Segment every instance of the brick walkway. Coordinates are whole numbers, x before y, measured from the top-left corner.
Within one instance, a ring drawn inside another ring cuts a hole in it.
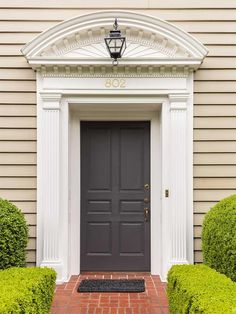
[[[128,275],[124,273],[106,273],[100,274],[88,273],[84,273],[79,276],[72,276],[69,282],[65,284],[57,286],[52,307],[51,313],[56,314],[165,314],[169,313],[168,309],[168,305],[165,288],[167,285],[161,282],[159,276],[152,276],[147,273],[129,273]],[[135,278],[144,278],[145,280],[146,291],[143,293],[79,293],[76,291],[79,283],[82,279],[86,279],[88,278],[106,279]]]

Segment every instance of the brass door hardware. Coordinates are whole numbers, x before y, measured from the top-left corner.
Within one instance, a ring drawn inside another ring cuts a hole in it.
[[[145,184],[144,187],[145,190],[149,190],[150,189],[150,185],[149,184]]]
[[[147,222],[149,218],[149,208],[145,207],[144,210],[144,214],[145,222]]]

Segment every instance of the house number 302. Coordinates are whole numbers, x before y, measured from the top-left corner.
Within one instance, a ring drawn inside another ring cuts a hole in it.
[[[125,79],[121,79],[116,78],[112,79],[107,79],[105,82],[105,87],[108,88],[124,88],[126,87],[126,83]]]

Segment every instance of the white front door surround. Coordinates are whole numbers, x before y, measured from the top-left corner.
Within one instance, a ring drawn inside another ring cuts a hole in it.
[[[151,273],[160,275],[164,281],[169,269],[173,264],[193,263],[193,176],[192,171],[193,159],[193,71],[197,69],[207,52],[203,46],[189,35],[170,24],[148,16],[124,11],[106,11],[79,17],[63,23],[43,33],[22,50],[28,61],[37,71],[37,123],[38,137],[37,162],[38,166],[37,179],[37,265],[55,268],[58,274],[57,282],[67,281],[72,274],[79,274],[80,270],[80,120],[151,120]],[[110,58],[105,58],[103,52],[104,45],[103,41],[104,35],[112,24],[114,17],[119,17],[120,25],[127,38],[128,48],[126,55],[120,62],[119,67],[112,67]]]

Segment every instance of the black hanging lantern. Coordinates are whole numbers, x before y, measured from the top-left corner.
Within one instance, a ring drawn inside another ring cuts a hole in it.
[[[121,32],[122,31],[118,30],[118,26],[117,19],[115,19],[115,21],[113,25],[113,30],[110,31],[109,36],[104,38],[105,42],[107,48],[111,58],[113,58],[113,64],[115,65],[119,64],[118,63],[117,59],[122,57],[123,54],[126,48],[126,38],[122,36]]]

